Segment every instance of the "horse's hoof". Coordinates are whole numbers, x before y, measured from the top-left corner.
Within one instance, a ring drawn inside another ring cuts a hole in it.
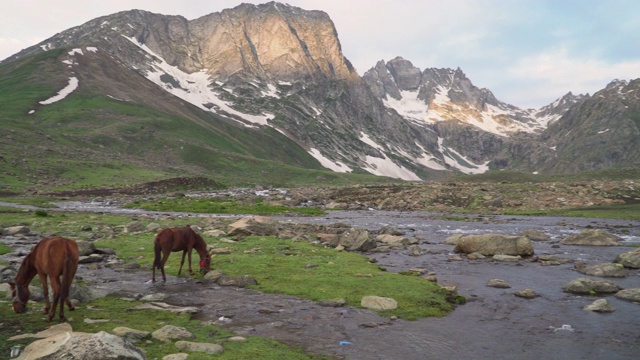
[[[52,316],[48,316],[46,321],[49,322],[51,322],[52,318]]]

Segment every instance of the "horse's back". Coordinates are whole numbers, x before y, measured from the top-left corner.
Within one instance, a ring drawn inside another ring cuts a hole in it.
[[[183,227],[168,228],[161,230],[156,236],[154,242],[160,246],[165,252],[167,248],[168,249],[173,252],[174,251],[181,251],[187,248],[189,243],[193,244],[194,239],[194,235],[198,235],[188,226]]]
[[[53,238],[45,238],[34,248],[35,256],[35,264],[39,272],[54,273],[62,273],[67,259],[76,264],[78,263],[79,255],[78,247],[76,242],[70,239],[59,237]]]

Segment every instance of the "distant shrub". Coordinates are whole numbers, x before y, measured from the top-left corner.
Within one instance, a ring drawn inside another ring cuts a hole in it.
[[[36,216],[43,217],[47,217],[48,215],[47,211],[43,210],[36,210],[35,213]]]

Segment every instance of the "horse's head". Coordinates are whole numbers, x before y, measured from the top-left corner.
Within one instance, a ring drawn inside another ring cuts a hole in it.
[[[18,313],[22,313],[26,311],[26,307],[30,294],[28,286],[24,286],[18,283],[10,282],[10,287],[12,292],[13,304],[12,303],[14,312]]]
[[[206,256],[200,263],[200,271],[203,275],[204,274],[209,271],[210,271],[211,257],[212,256]]]

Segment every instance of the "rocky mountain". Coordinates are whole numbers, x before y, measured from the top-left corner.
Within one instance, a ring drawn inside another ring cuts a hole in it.
[[[135,10],[104,16],[62,32],[1,62],[0,69],[58,50],[65,70],[56,70],[58,90],[71,86],[132,104],[147,106],[186,119],[201,126],[198,134],[216,134],[209,137],[233,143],[245,142],[242,152],[296,166],[327,169],[337,172],[360,172],[409,180],[424,180],[455,171],[480,174],[490,168],[558,172],[565,170],[546,164],[553,159],[542,155],[539,150],[553,145],[558,134],[549,130],[550,126],[583,126],[579,121],[583,116],[580,110],[594,97],[567,95],[545,108],[524,110],[500,101],[488,90],[476,88],[460,69],[420,69],[400,57],[387,62],[381,61],[360,77],[343,54],[335,26],[326,13],[272,2],[260,5],[244,4],[193,20]],[[98,67],[107,62],[100,71],[80,73],[78,63],[85,69]],[[612,156],[607,166],[621,166]],[[109,110],[100,108],[93,113],[103,114]],[[269,140],[281,148],[269,147]],[[96,140],[82,139],[89,145]],[[27,106],[40,107],[41,103]]]

